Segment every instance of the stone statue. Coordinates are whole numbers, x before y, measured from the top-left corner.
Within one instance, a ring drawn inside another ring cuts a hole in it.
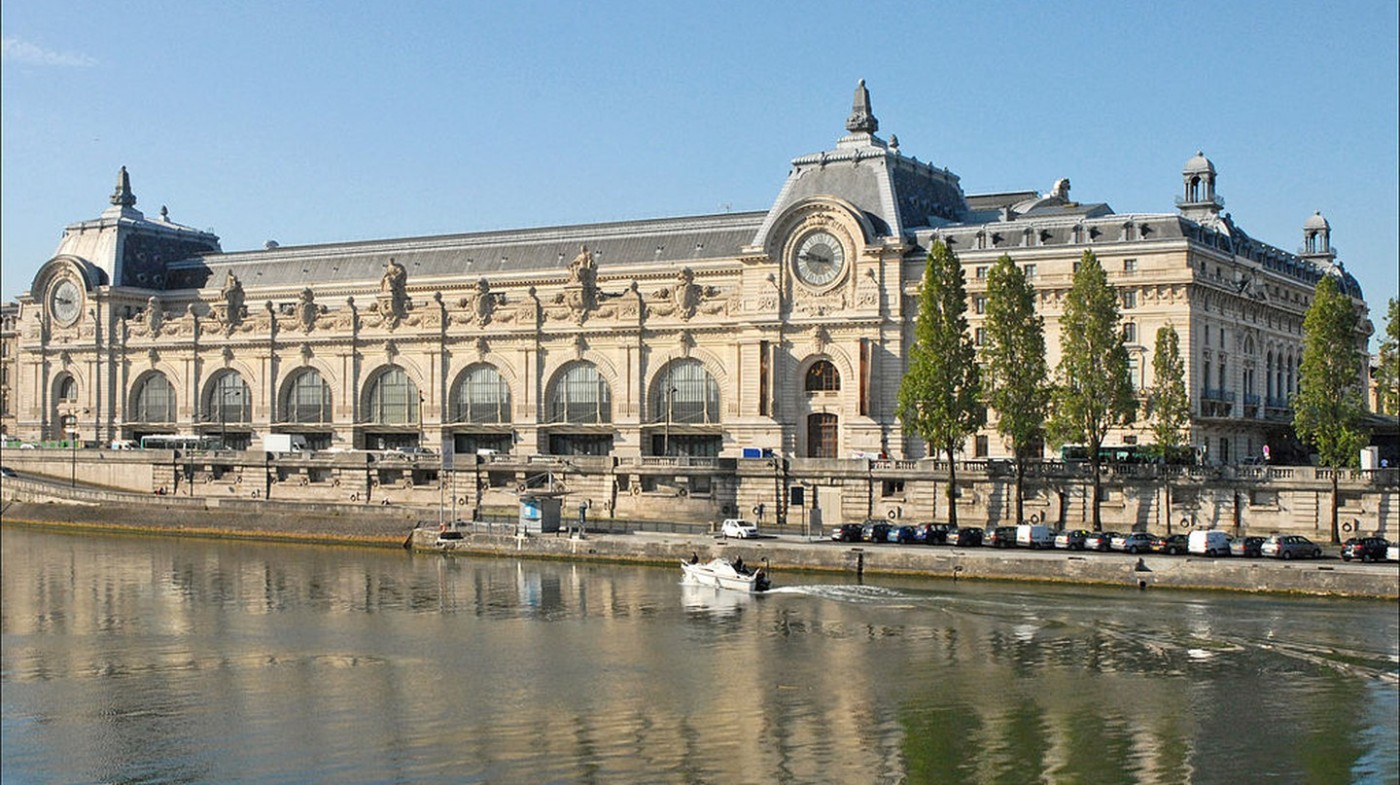
[[[571,283],[582,284],[586,286],[592,285],[596,280],[596,268],[592,254],[584,244],[579,253],[572,262],[569,267]]]
[[[224,322],[230,326],[238,325],[242,321],[245,311],[244,302],[246,298],[240,280],[230,271],[226,277],[226,281],[221,291],[221,295],[224,301]]]
[[[395,327],[406,318],[409,307],[409,301],[406,291],[406,269],[391,257],[381,280],[381,291],[377,299],[380,314],[385,323],[391,328]]]
[[[315,322],[319,312],[319,308],[314,301],[314,292],[310,287],[306,287],[300,292],[296,309],[296,316],[303,329],[309,332],[315,326]]]
[[[1056,180],[1052,188],[1051,196],[1062,201],[1069,201],[1070,181],[1067,177]]]
[[[161,328],[163,321],[163,312],[162,307],[158,298],[152,295],[148,300],[145,312],[145,320],[148,331],[153,335],[158,334]]]

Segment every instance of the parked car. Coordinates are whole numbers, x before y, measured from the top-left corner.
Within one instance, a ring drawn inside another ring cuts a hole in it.
[[[1203,529],[1190,531],[1188,538],[1188,553],[1195,555],[1218,556],[1230,556],[1230,543],[1228,535],[1223,531],[1216,529],[1207,530]]]
[[[1188,537],[1184,534],[1174,534],[1165,536],[1154,537],[1151,545],[1153,552],[1170,555],[1182,555],[1188,553]]]
[[[882,521],[872,521],[865,522],[862,528],[861,540],[867,542],[885,542],[890,525]]]
[[[834,527],[830,536],[830,540],[841,542],[857,542],[861,541],[862,531],[862,525],[857,523],[846,523]]]
[[[755,538],[759,536],[759,532],[757,527],[754,523],[739,519],[732,519],[725,519],[722,523],[720,532],[722,537],[727,538],[737,538],[744,539]]]
[[[1261,552],[1263,556],[1288,560],[1299,557],[1308,558],[1321,558],[1322,554],[1321,548],[1306,537],[1299,535],[1273,535],[1266,539],[1261,546]]]
[[[1391,562],[1400,562],[1400,544],[1392,543],[1387,547],[1386,554],[1386,561]]]
[[[0,466],[0,476],[7,477],[15,477],[17,476],[16,472],[12,469],[4,466]]]
[[[947,542],[951,545],[963,547],[974,547],[983,545],[984,534],[983,529],[972,527],[950,529],[947,536]]]
[[[1386,539],[1379,537],[1364,537],[1360,538],[1350,538],[1342,545],[1341,558],[1346,561],[1357,559],[1364,562],[1385,560],[1387,550],[1390,544]]]
[[[1129,532],[1127,533],[1114,533],[1110,539],[1110,549],[1133,554],[1150,551],[1152,538],[1147,532]]]
[[[915,527],[911,525],[901,525],[897,526],[891,525],[887,532],[886,541],[894,543],[911,543],[915,541]]]
[[[1086,541],[1091,533],[1087,530],[1083,529],[1077,529],[1073,530],[1064,530],[1056,534],[1054,541],[1054,548],[1061,549],[1084,550],[1086,546]]]
[[[1011,548],[1016,546],[1016,526],[997,526],[988,528],[984,535],[983,544],[992,547]]]
[[[916,529],[922,533],[921,537],[915,538],[919,541],[929,545],[948,544],[948,534],[955,528],[950,524],[944,523],[930,523],[917,526]]]
[[[1041,524],[1021,524],[1016,527],[1016,546],[1021,547],[1026,547],[1034,549],[1053,547],[1053,533],[1048,526]]]
[[[1090,532],[1086,538],[1085,545],[1086,550],[1106,551],[1110,550],[1112,537],[1118,532],[1108,531],[1102,531],[1098,532]]]
[[[1230,541],[1230,556],[1241,557],[1257,558],[1262,555],[1261,548],[1265,538],[1256,536],[1247,536],[1245,537],[1235,538]]]

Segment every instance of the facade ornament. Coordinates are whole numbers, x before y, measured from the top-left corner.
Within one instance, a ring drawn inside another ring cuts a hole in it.
[[[871,110],[870,97],[863,78],[858,83],[854,96],[852,113],[848,118],[846,125],[847,130],[851,133],[868,133],[872,134],[878,131],[878,122]]]
[[[296,308],[296,317],[303,330],[309,332],[314,328],[319,311],[319,307],[315,304],[313,291],[310,287],[306,287],[300,292]]]
[[[399,349],[395,341],[391,339],[386,341],[384,345],[384,352],[388,362],[392,363],[399,354]]]
[[[159,352],[153,347],[147,350],[147,357],[149,364],[153,369],[156,366],[160,359]]]
[[[404,267],[391,258],[388,263],[380,284],[380,292],[377,299],[378,310],[384,323],[392,329],[405,319],[410,305],[406,290],[407,273]]]
[[[695,314],[701,298],[701,287],[694,284],[694,271],[688,267],[683,267],[677,275],[677,281],[672,288],[671,295],[677,314],[683,320],[689,320]]]
[[[475,285],[476,290],[471,299],[472,319],[480,326],[484,326],[491,321],[499,296],[491,291],[488,279],[482,278]]]
[[[584,335],[581,333],[576,335],[574,345],[576,359],[581,359],[587,350],[588,348],[588,342]]]
[[[221,357],[226,368],[230,366],[235,357],[235,354],[231,346],[224,346],[221,352]]]
[[[227,274],[225,282],[221,292],[223,303],[221,318],[225,326],[226,332],[230,332],[242,322],[245,315],[245,293],[240,280],[230,270]]]
[[[133,207],[137,201],[131,189],[129,176],[125,166],[121,166],[119,171],[116,188],[110,199],[110,203],[115,206],[124,207]]]
[[[830,341],[830,336],[825,326],[819,325],[814,332],[814,340],[817,353],[824,354]]]
[[[564,290],[564,303],[568,306],[577,322],[581,324],[587,317],[590,312],[597,308],[598,292],[596,281],[596,267],[592,252],[584,245],[569,267],[569,281]]]
[[[307,343],[302,343],[300,347],[299,352],[303,365],[309,364],[314,354],[311,346]]]
[[[489,344],[487,338],[483,335],[479,335],[475,342],[479,360],[484,360],[489,351]]]
[[[147,329],[150,335],[154,336],[159,334],[164,320],[164,315],[162,307],[158,298],[152,295],[148,300],[145,312],[145,318]]]

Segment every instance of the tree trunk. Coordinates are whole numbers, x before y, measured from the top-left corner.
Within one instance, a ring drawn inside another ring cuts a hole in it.
[[[950,444],[945,447],[949,463],[949,481],[947,490],[947,494],[949,511],[949,522],[952,527],[957,528],[957,506],[956,496],[957,492],[956,477],[956,466],[954,460],[954,446]]]
[[[1092,516],[1091,516],[1093,531],[1102,531],[1099,502],[1101,481],[1100,472],[1100,462],[1097,454],[1099,450],[1095,449],[1091,460],[1092,482],[1092,497],[1090,501],[1092,508]]]
[[[1018,524],[1024,520],[1023,509],[1023,483],[1024,479],[1025,463],[1019,452],[1016,458],[1015,497],[1015,512],[1016,520]]]
[[[1330,516],[1331,523],[1330,527],[1331,533],[1331,542],[1338,545],[1341,541],[1339,527],[1339,522],[1338,477],[1340,468],[1332,468],[1331,483]]]

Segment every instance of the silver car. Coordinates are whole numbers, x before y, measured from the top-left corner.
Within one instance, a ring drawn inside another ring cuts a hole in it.
[[[1321,558],[1322,554],[1321,548],[1306,537],[1299,535],[1273,535],[1266,539],[1260,549],[1263,556],[1288,560],[1295,558]]]

